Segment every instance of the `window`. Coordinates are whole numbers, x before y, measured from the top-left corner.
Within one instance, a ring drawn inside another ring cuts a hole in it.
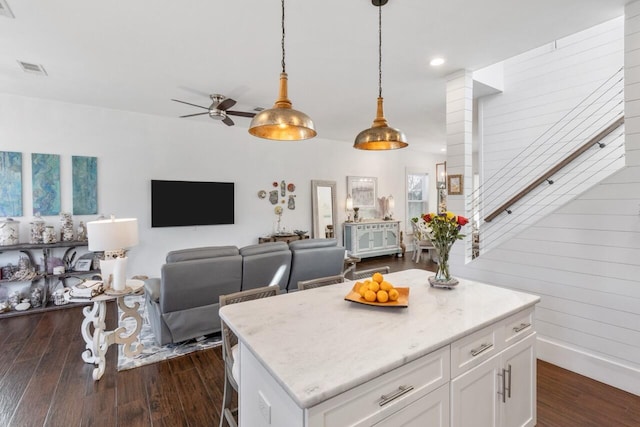
[[[407,172],[407,215],[406,224],[409,225],[411,218],[417,217],[424,213],[428,213],[429,211],[428,196],[429,178],[427,173],[413,173]],[[411,230],[410,226],[407,230]]]

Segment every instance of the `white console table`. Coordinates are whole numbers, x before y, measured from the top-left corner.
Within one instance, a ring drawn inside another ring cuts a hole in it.
[[[400,244],[400,221],[392,220],[381,220],[377,221],[344,222],[344,235],[345,247],[350,255],[361,258],[392,254],[398,254],[403,253]]]
[[[81,326],[81,332],[86,344],[86,349],[82,354],[82,358],[85,362],[96,365],[92,375],[94,380],[99,380],[105,372],[106,364],[105,356],[108,349],[112,344],[122,344],[125,355],[132,357],[141,353],[143,346],[139,339],[139,335],[142,325],[142,320],[138,310],[140,305],[137,301],[133,306],[128,306],[125,301],[125,296],[136,294],[143,290],[144,281],[131,279],[126,281],[129,291],[120,295],[109,295],[103,294],[90,299],[75,299],[69,296],[69,292],[65,294],[65,299],[71,302],[93,302],[92,306],[83,307],[84,319]],[[107,308],[105,302],[117,299],[118,308],[123,311],[119,319],[133,318],[136,322],[135,328],[128,332],[125,327],[119,327],[111,331],[107,331],[105,321]]]
[[[454,290],[430,288],[427,278],[430,272],[422,270],[408,270],[386,275],[386,279],[396,286],[410,287],[408,308],[375,307],[345,301],[344,297],[354,284],[350,282],[227,306],[220,309],[220,315],[238,337],[240,345],[239,417],[240,427],[293,426],[315,427],[324,426],[398,426],[411,421],[422,426],[533,426],[536,422],[536,372],[534,308],[540,297],[462,279]]]

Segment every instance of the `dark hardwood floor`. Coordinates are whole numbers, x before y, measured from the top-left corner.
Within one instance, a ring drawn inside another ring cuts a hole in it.
[[[224,372],[219,348],[201,351],[182,357],[121,372],[116,372],[117,354],[114,346],[107,353],[107,368],[102,380],[95,382],[92,378],[92,367],[81,360],[84,343],[79,330],[83,317],[80,307],[0,319],[0,426],[218,426]],[[640,397],[622,391],[546,363],[538,361],[538,427],[640,426]],[[433,270],[435,266],[424,261],[417,265],[408,258],[380,257],[360,262],[357,268],[362,269],[389,265],[393,271],[416,267]],[[108,317],[108,327],[112,329],[116,313],[113,305]]]

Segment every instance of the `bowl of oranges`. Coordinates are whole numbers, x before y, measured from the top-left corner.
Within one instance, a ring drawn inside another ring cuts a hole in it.
[[[380,306],[403,307],[408,307],[409,287],[396,287],[392,284],[384,279],[382,273],[376,272],[369,278],[362,281],[357,281],[350,292],[345,296],[345,300],[368,305]]]

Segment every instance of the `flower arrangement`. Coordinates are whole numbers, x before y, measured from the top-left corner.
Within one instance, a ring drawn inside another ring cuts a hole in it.
[[[470,221],[465,217],[448,211],[440,214],[430,213],[424,214],[419,218],[412,218],[412,220],[417,226],[421,233],[431,241],[435,248],[438,254],[438,270],[435,277],[435,282],[447,287],[457,284],[456,280],[451,278],[448,265],[449,253],[451,248],[455,241],[463,239],[465,235],[460,233],[462,227]]]

